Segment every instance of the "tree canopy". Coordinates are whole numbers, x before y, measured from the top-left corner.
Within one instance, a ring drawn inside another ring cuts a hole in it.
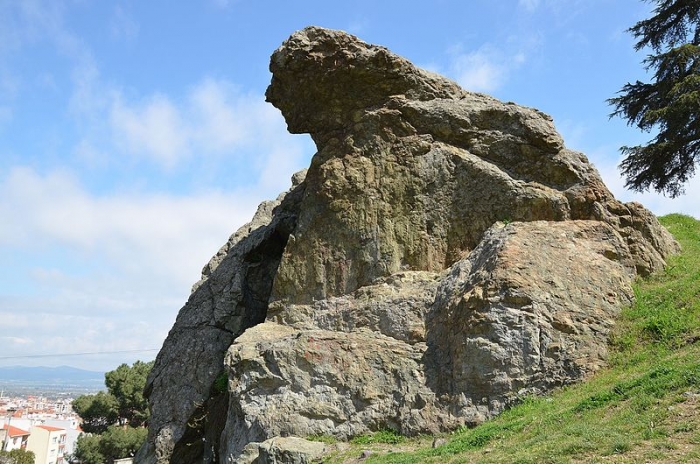
[[[28,451],[21,449],[14,449],[10,451],[0,451],[0,464],[34,464],[35,460],[35,455],[32,451]]]
[[[634,83],[627,83],[615,98],[607,101],[616,108],[611,116],[619,116],[646,132],[658,130],[657,135],[645,145],[625,146],[621,148],[624,158],[620,166],[628,188],[638,191],[654,190],[675,197],[684,192],[684,184],[695,174],[695,166],[700,160],[700,0],[644,0],[656,4],[652,17],[639,22],[628,30],[637,40],[634,48],[638,51],[648,48],[651,52],[644,61],[646,69],[654,72],[651,82],[645,83],[638,80]]]
[[[83,395],[75,399],[73,403],[73,409],[83,420],[82,430],[89,433],[104,433],[110,425],[128,425],[132,427],[141,427],[146,425],[149,417],[148,405],[143,393],[147,377],[154,363],[153,362],[145,363],[137,360],[131,367],[124,363],[116,369],[105,374],[105,381],[108,391],[90,395]]]
[[[149,416],[148,405],[143,393],[147,377],[155,362],[146,363],[138,361],[131,366],[124,364],[105,374],[105,383],[108,391],[90,395],[83,395],[73,400],[73,410],[83,419],[82,428],[86,433],[80,435],[76,444],[74,456],[86,464],[95,464],[110,463],[119,458],[133,456],[146,439],[147,431],[146,427]]]
[[[144,389],[148,375],[153,367],[154,362],[145,363],[137,360],[131,367],[126,364],[120,365],[116,370],[106,373],[105,378],[105,382],[109,392],[114,396],[117,402],[117,414],[121,425],[129,424],[132,427],[139,427],[145,425],[149,417],[148,403],[143,394]]]
[[[145,440],[147,435],[147,429],[142,427],[136,428],[125,426],[118,426],[114,425],[107,428],[105,432],[99,435],[95,435],[81,434],[77,440],[74,455],[84,464],[102,464],[106,462],[110,463],[117,459],[127,457],[134,456]]]
[[[111,425],[118,421],[118,404],[116,398],[110,393],[100,391],[96,394],[92,395],[82,395],[75,399],[72,404],[73,409],[83,420],[81,427],[86,433],[102,433]]]

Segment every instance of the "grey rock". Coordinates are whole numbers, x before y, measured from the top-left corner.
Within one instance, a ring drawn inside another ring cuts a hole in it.
[[[483,422],[519,400],[521,396],[545,391],[582,379],[606,364],[608,335],[621,308],[632,301],[631,272],[620,260],[629,253],[625,240],[608,224],[598,221],[537,222],[497,224],[488,230],[480,246],[437,278],[427,273],[405,273],[392,282],[396,299],[375,298],[371,309],[329,318],[311,318],[312,309],[329,309],[318,304],[309,310],[308,319],[280,320],[288,325],[269,321],[249,329],[234,342],[225,358],[231,380],[230,416],[224,435],[228,453],[235,455],[250,441],[262,441],[272,436],[329,434],[343,439],[387,428],[406,435],[433,434]],[[425,318],[427,343],[388,336],[376,325],[356,326],[354,319],[366,320],[391,310],[397,297],[405,294]],[[383,283],[329,301],[341,300],[349,308],[364,308],[351,300],[385,291]],[[424,293],[434,297],[413,298],[417,281],[438,287]],[[315,319],[326,323],[326,329],[313,328]]]
[[[298,437],[274,437],[260,443],[252,442],[248,444],[237,458],[230,457],[227,461],[233,464],[310,464],[318,461],[328,451],[323,443],[309,441]]]
[[[384,48],[367,44],[344,32],[309,27],[292,35],[273,55],[270,66],[273,76],[266,98],[282,111],[291,132],[309,132],[319,148],[306,175],[306,189],[293,239],[286,248],[273,287],[272,301],[282,304],[309,304],[316,300],[347,294],[378,279],[406,269],[441,272],[475,248],[488,228],[498,220],[515,221],[593,219],[610,223],[629,242],[628,264],[644,275],[664,267],[663,257],[678,248],[673,239],[648,211],[635,204],[623,204],[615,200],[585,155],[566,149],[549,116],[539,111],[460,89],[454,82],[422,70]]]
[[[459,426],[460,420],[449,416],[449,411],[438,409],[434,392],[427,386],[421,361],[427,348],[424,343],[411,344],[364,329],[351,332],[338,332],[322,330],[301,330],[271,322],[266,322],[248,330],[236,340],[229,350],[226,360],[231,380],[230,411],[236,411],[229,418],[224,434],[228,454],[237,455],[249,441],[262,441],[278,435],[303,436],[329,434],[344,439],[373,431],[390,428],[405,434],[431,433]]]
[[[428,347],[425,360],[430,386],[454,415],[465,418],[468,424],[475,424],[502,411],[505,407],[517,401],[520,395],[542,392],[585,378],[606,364],[608,335],[621,308],[634,300],[629,269],[624,266],[624,256],[629,256],[626,243],[612,227],[600,221],[537,222],[493,226],[485,235],[481,243],[467,258],[453,266],[439,288],[433,310],[426,318]]]
[[[368,44],[345,32],[309,27],[292,35],[271,57],[272,81],[265,96],[283,113],[291,132],[309,132],[318,148],[307,171],[294,175],[290,192],[260,206],[252,222],[237,231],[207,265],[160,351],[146,388],[152,412],[148,440],[136,458],[136,463],[165,464],[256,462],[282,455],[269,444],[281,437],[329,434],[341,439],[388,428],[404,434],[437,433],[486,420],[523,397],[581,380],[605,364],[607,336],[621,308],[632,300],[631,279],[663,269],[666,256],[679,250],[677,244],[651,213],[638,204],[617,202],[584,155],[566,148],[550,117],[539,111],[463,90],[454,82],[418,68],[382,47]],[[228,391],[216,390],[215,379],[227,376]]]
[[[275,437],[260,444],[259,449],[259,456],[257,464],[310,464],[319,460],[326,452],[326,446],[322,443],[309,441],[298,437]]]
[[[238,456],[234,458],[230,456],[228,460],[231,464],[259,464],[260,447],[260,443],[256,442],[251,442],[246,445]]]
[[[435,437],[432,442],[431,446],[433,447],[431,448],[436,448],[446,444],[447,443],[447,439],[442,437]]]
[[[269,308],[267,320],[300,329],[313,329],[317,328],[332,331],[348,332],[364,329],[368,329],[410,344],[425,342],[425,318],[434,301],[440,280],[440,274],[422,271],[404,271],[376,281],[374,284],[362,287],[351,294],[316,301],[311,304],[284,305],[274,304]]]
[[[181,462],[192,462],[190,456],[208,456],[204,462],[215,462],[219,437],[227,416],[227,401],[212,394],[213,381],[224,372],[224,354],[235,338],[247,328],[263,321],[266,317],[267,301],[282,251],[296,220],[296,210],[304,185],[297,181],[296,186],[273,202],[266,202],[260,205],[252,221],[239,229],[217,253],[203,269],[201,280],[195,284],[189,299],[178,315],[177,319],[156,359],[154,367],[147,381],[146,389],[151,411],[148,440],[136,457],[137,463],[169,463],[172,455],[179,456]]]

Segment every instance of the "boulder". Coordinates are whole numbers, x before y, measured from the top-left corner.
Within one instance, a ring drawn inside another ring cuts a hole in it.
[[[314,462],[320,462],[320,458],[327,452],[326,447],[323,443],[310,441],[296,437],[274,437],[261,443],[252,442],[247,445],[243,453],[237,458],[231,461],[234,464],[310,464]]]
[[[318,148],[307,171],[294,176],[292,189],[260,207],[252,222],[236,232],[206,267],[165,342],[146,386],[152,413],[148,440],[137,456],[137,463],[214,463],[283,455],[252,445],[279,437],[327,434],[342,439],[386,428],[408,435],[443,432],[484,421],[524,397],[584,379],[606,363],[608,335],[622,307],[632,302],[631,280],[664,269],[665,257],[679,249],[672,237],[642,205],[617,201],[584,155],[566,148],[550,117],[539,111],[464,90],[448,79],[420,69],[382,47],[365,43],[346,32],[310,27],[295,33],[272,55],[267,100],[281,110],[291,132],[309,132]],[[276,462],[295,462],[292,457],[275,457]]]
[[[441,282],[432,310],[426,317],[428,351],[425,358],[430,387],[455,417],[462,417],[468,425],[476,424],[500,412],[523,395],[541,393],[584,378],[606,364],[608,336],[621,307],[632,303],[634,295],[630,283],[630,269],[625,266],[626,257],[630,255],[627,244],[610,225],[598,221],[537,222],[498,224],[488,230],[478,247],[465,259],[455,264]]]

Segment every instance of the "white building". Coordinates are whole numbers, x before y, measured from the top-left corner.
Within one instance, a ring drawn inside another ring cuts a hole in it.
[[[28,439],[30,432],[11,425],[9,425],[9,437],[8,434],[8,424],[3,424],[0,429],[0,447],[6,451],[11,451],[15,449],[26,449]]]
[[[64,457],[65,452],[66,434],[65,429],[43,425],[38,425],[31,428],[26,450],[34,452],[35,456],[35,464],[65,464]]]
[[[44,425],[65,429],[66,434],[65,451],[64,455],[69,455],[73,453],[75,449],[75,445],[80,434],[83,433],[77,418],[72,418],[70,419],[47,419],[41,422]]]

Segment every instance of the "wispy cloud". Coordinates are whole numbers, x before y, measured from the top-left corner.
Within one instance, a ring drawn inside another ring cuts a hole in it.
[[[99,196],[89,192],[72,173],[56,171],[43,175],[28,167],[15,167],[0,182],[0,194],[4,198],[0,208],[0,217],[11,218],[0,230],[0,246],[10,246],[28,249],[38,248],[65,247],[81,256],[92,256],[108,262],[111,268],[147,275],[154,273],[186,285],[194,283],[196,272],[226,239],[233,230],[251,217],[260,196],[255,190],[234,191],[226,193],[215,191],[193,193],[183,196],[161,193],[148,194],[124,193]]]
[[[0,182],[0,217],[7,218],[0,232],[0,245],[6,269],[14,269],[14,275],[6,278],[0,296],[0,317],[3,321],[0,336],[12,336],[18,352],[64,352],[76,350],[101,351],[159,346],[186,298],[202,267],[236,228],[250,219],[260,198],[259,192],[252,190],[225,192],[207,191],[181,196],[163,193],[144,194],[128,193],[96,195],[88,191],[72,173],[59,171],[41,174],[29,167],[15,167]],[[11,296],[21,288],[27,288],[26,295]],[[13,346],[5,346],[4,353],[13,354]]]
[[[462,46],[453,47],[449,52],[450,58],[447,73],[467,90],[478,92],[493,92],[501,87],[507,80],[511,74],[526,62],[526,55],[523,51],[514,52],[504,52],[500,48],[487,44],[474,51],[464,51]]]
[[[187,110],[191,116],[191,134],[192,142],[201,146],[206,152],[219,153],[224,153],[232,151],[241,146],[253,144],[266,131],[284,129],[280,124],[279,113],[270,105],[264,102],[262,96],[241,94],[232,83],[221,80],[205,79],[193,88],[188,98]]]
[[[113,37],[121,40],[132,41],[136,39],[139,33],[139,25],[127,11],[119,5],[117,5],[114,10],[113,16],[111,22],[111,32]]]
[[[539,0],[518,0],[518,5],[522,8],[526,9],[528,11],[533,11],[540,5],[541,1]]]
[[[261,95],[242,94],[231,82],[206,78],[193,87],[185,98],[177,99],[160,94],[150,96],[140,101],[130,102],[117,92],[112,104],[109,117],[115,142],[133,155],[154,161],[165,169],[171,169],[196,154],[198,159],[215,158],[241,158],[236,155],[253,149],[259,152],[257,166],[250,166],[254,169],[262,169],[268,157],[283,158],[277,152],[281,150],[287,150],[286,158],[293,160],[291,164],[299,162],[301,144],[291,142],[292,137],[287,133],[284,122],[278,111],[264,101]]]
[[[168,98],[162,95],[153,95],[146,102],[128,107],[119,96],[112,106],[110,118],[115,134],[115,140],[130,152],[137,155],[150,157],[167,168],[172,168],[178,161],[189,153],[188,132],[178,110]]]

